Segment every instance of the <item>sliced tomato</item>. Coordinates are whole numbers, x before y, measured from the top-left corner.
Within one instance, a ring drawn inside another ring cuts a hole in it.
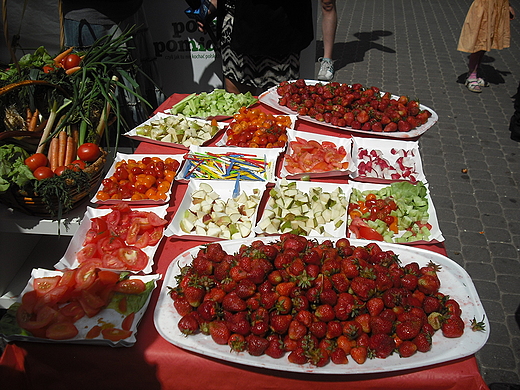
[[[63,286],[57,286],[43,296],[42,300],[45,304],[52,305],[59,303],[67,302],[71,296],[72,290],[70,287],[61,285]]]
[[[98,277],[101,283],[105,285],[114,285],[118,282],[120,277],[118,273],[112,271],[102,270],[98,272]]]
[[[77,270],[75,277],[76,283],[76,289],[81,290],[88,288],[94,283],[97,278],[97,274],[98,268],[102,268],[102,260],[95,258],[94,259],[90,259],[80,265],[80,266]]]
[[[33,287],[39,297],[43,296],[53,289],[57,286],[61,278],[61,276],[54,276],[50,277],[43,277],[35,278],[33,281]]]
[[[37,306],[40,299],[40,298],[37,293],[36,290],[32,290],[27,292],[22,296],[22,305],[29,314],[32,314],[35,310],[36,306]]]
[[[139,294],[145,291],[146,287],[145,283],[140,279],[127,279],[120,282],[115,286],[114,291],[127,294]]]
[[[123,270],[126,268],[126,264],[120,260],[119,259],[118,257],[110,253],[106,253],[103,257],[102,260],[103,264],[103,268],[105,268],[117,270]]]
[[[60,308],[59,312],[65,316],[70,318],[72,322],[75,322],[81,318],[85,316],[85,312],[82,307],[80,303],[76,301],[73,301]]]
[[[124,319],[121,326],[123,330],[128,331],[130,330],[133,324],[135,316],[135,312],[132,312],[124,318]]]
[[[103,338],[111,341],[116,342],[127,338],[131,336],[133,332],[132,331],[115,328],[106,328],[101,331]]]
[[[133,244],[137,247],[141,249],[145,248],[145,247],[149,246],[150,239],[150,235],[149,231],[146,231],[138,237],[136,242]]]
[[[88,331],[85,338],[88,339],[93,339],[98,337],[101,333],[102,328],[98,325],[95,325]]]
[[[118,307],[118,308],[121,313],[126,313],[127,311],[127,300],[126,296],[124,296],[119,300]]]
[[[59,322],[51,324],[46,330],[46,337],[50,339],[57,340],[64,340],[74,338],[78,334],[78,330],[72,322],[68,321],[62,321],[64,322]]]
[[[141,227],[141,226],[140,222],[138,218],[134,218],[132,223],[127,231],[126,240],[125,240],[127,244],[132,245],[136,244]]]
[[[121,212],[118,210],[112,210],[110,213],[105,216],[104,217],[109,227],[113,229],[113,228],[118,226],[121,218]]]
[[[76,280],[75,282],[75,277],[76,269],[74,269],[64,270],[62,276],[58,284],[58,286],[66,286],[72,288],[75,286]]]
[[[111,237],[106,237],[98,241],[97,247],[99,254],[101,254],[110,253],[117,249],[124,247],[125,245],[124,241],[120,238],[115,236],[109,236]]]
[[[88,305],[88,306],[92,308],[97,309],[101,308],[106,305],[106,303],[104,299],[103,299],[98,295],[90,292],[86,290],[82,290],[80,297],[80,302],[81,302]]]
[[[356,238],[361,238],[369,240],[384,241],[384,239],[382,235],[374,229],[372,228],[364,221],[359,217],[355,217],[349,226],[350,231],[355,234]]]
[[[22,304],[17,310],[16,315],[17,321],[19,326],[24,329],[31,331],[42,328],[48,325],[54,319],[57,311],[49,306],[43,306],[36,314],[28,312],[26,308]]]
[[[154,246],[162,239],[164,230],[164,226],[156,226],[150,233],[150,237],[148,245],[150,246]]]
[[[80,264],[85,262],[85,261],[90,259],[95,258],[98,252],[98,246],[94,243],[91,243],[87,244],[81,249],[77,252],[76,257],[78,261]]]
[[[153,212],[149,212],[148,217],[148,219],[151,225],[156,226],[163,226],[167,224],[168,223],[166,219],[160,217],[156,214]]]
[[[127,246],[118,249],[111,253],[117,256],[119,260],[125,263],[127,269],[133,271],[139,271],[143,269],[147,265],[148,261],[148,255],[139,248],[132,246]]]

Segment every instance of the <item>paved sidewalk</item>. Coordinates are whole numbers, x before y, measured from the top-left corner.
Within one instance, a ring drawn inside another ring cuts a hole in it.
[[[335,81],[377,86],[394,94],[419,98],[422,103],[437,112],[440,121],[419,139],[424,167],[449,257],[465,268],[472,277],[491,323],[489,342],[476,354],[485,383],[507,383],[520,385],[520,194],[520,143],[511,140],[508,126],[513,110],[513,98],[520,80],[520,0],[510,0],[519,17],[511,23],[511,48],[487,53],[483,68],[491,85],[480,94],[469,92],[463,83],[467,65],[467,55],[456,50],[460,29],[472,0],[337,0],[339,21],[334,54],[336,73]],[[318,23],[317,39],[321,40],[320,19]]]

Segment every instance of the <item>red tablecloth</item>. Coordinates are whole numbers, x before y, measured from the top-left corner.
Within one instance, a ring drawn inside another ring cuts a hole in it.
[[[262,369],[221,361],[186,351],[169,343],[158,334],[153,323],[153,315],[161,285],[159,281],[159,286],[153,293],[149,308],[139,325],[136,344],[129,348],[113,348],[97,346],[22,342],[8,343],[0,360],[0,382],[3,388],[11,390],[46,389],[58,390],[105,389],[183,389],[292,389],[305,390],[328,389],[384,389],[391,390],[416,389],[449,390],[488,389],[481,376],[474,356],[422,369],[408,370],[390,373],[355,375],[327,375],[294,373]],[[197,246],[199,242],[171,237],[163,239],[155,258],[154,273],[165,274],[170,262],[186,249]],[[180,152],[171,148],[142,142],[135,152],[155,154]],[[181,200],[187,185],[176,183],[168,213],[170,218]],[[421,246],[445,255],[443,244]],[[184,95],[174,95],[160,107],[170,107]],[[311,128],[316,131],[314,127],[303,123],[303,129]]]

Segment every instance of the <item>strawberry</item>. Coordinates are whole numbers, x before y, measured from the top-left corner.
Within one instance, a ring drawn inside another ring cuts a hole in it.
[[[358,276],[359,275],[359,271],[358,262],[356,258],[348,257],[350,258],[343,259],[341,262],[341,272],[345,274],[345,275],[348,279],[352,279]]]
[[[409,357],[413,355],[417,352],[418,348],[416,344],[412,341],[406,340],[401,343],[398,347],[398,352],[400,357],[405,357],[403,358]]]
[[[335,274],[331,276],[331,280],[335,290],[340,293],[347,292],[349,288],[350,284],[350,281],[344,273],[340,272]]]
[[[188,285],[184,290],[184,295],[189,304],[193,307],[198,307],[202,302],[205,294],[205,290],[201,287]]]
[[[370,327],[372,334],[384,333],[385,334],[391,334],[392,332],[393,326],[393,322],[390,321],[380,316],[372,316],[371,315],[369,325],[370,323]]]
[[[391,355],[396,346],[395,340],[390,336],[386,334],[380,333],[371,336],[369,340],[369,347],[374,353],[376,358],[385,358]]]
[[[198,333],[199,329],[199,322],[192,312],[183,316],[178,323],[178,327],[181,332],[185,335],[190,335]]]
[[[409,290],[402,288],[395,288],[395,287],[385,291],[382,296],[383,302],[384,300],[385,307],[389,308],[393,308],[397,306],[401,306],[406,298],[411,294]]]
[[[402,287],[408,289],[406,290],[414,291],[417,287],[418,282],[418,278],[416,275],[408,273],[404,275],[401,279],[401,285]]]
[[[281,271],[277,269],[268,274],[268,280],[272,285],[276,285],[282,282],[284,279]]]
[[[362,300],[367,301],[374,293],[376,289],[376,282],[373,280],[359,276],[352,279],[350,287],[357,296]]]
[[[450,338],[456,338],[460,337],[464,333],[464,329],[465,325],[463,320],[458,316],[452,316],[445,320],[441,327],[442,332],[445,337]]]
[[[376,298],[371,298],[367,303],[367,309],[370,315],[371,316],[375,316],[379,315],[384,308],[384,303],[383,299],[379,297],[374,297]]]
[[[357,347],[352,347],[350,351],[350,354],[354,361],[359,364],[363,364],[366,361],[367,357],[367,347],[363,346],[355,346]]]
[[[343,323],[343,335],[347,337],[348,339],[353,340],[357,339],[363,332],[363,330],[361,326],[357,321],[351,320],[352,321],[347,321]]]
[[[341,321],[345,321],[345,320],[349,319],[350,315],[351,314],[354,307],[354,303],[348,303],[344,301],[340,301],[334,306],[334,310],[336,318]]]
[[[335,364],[347,364],[348,362],[348,358],[346,352],[341,348],[337,347],[330,353],[330,357],[331,361]]]
[[[193,308],[188,301],[184,296],[178,296],[174,301],[173,303],[176,310],[179,315],[183,316],[193,311]]]
[[[237,352],[241,352],[245,351],[246,347],[246,343],[245,338],[243,335],[237,334],[231,334],[231,335],[228,340],[228,344],[231,350]]]
[[[204,297],[204,301],[209,300],[216,302],[221,303],[226,293],[222,288],[217,287],[213,287]]]
[[[307,298],[303,295],[299,295],[292,298],[292,303],[293,309],[299,312],[304,310],[308,310],[309,306],[309,303]]]
[[[431,335],[427,334],[428,333],[421,332],[419,335],[412,340],[415,345],[417,346],[417,350],[420,352],[427,352],[431,349],[432,343]]]
[[[214,266],[212,261],[207,258],[206,255],[200,255],[200,252],[199,255],[195,258],[194,258],[192,262],[192,266],[197,274],[200,275],[212,275]]]
[[[453,299],[448,299],[444,304],[444,308],[446,312],[450,315],[458,316],[460,317],[462,313],[462,311],[458,302]]]
[[[247,336],[246,338],[247,346],[247,350],[250,355],[255,356],[260,356],[264,354],[266,349],[269,345],[269,341],[266,338],[251,334],[251,335]]]
[[[335,305],[337,301],[338,295],[332,288],[324,288],[321,293],[319,297],[320,303],[325,304],[329,304],[327,305],[333,306]]]
[[[262,293],[260,297],[260,303],[265,309],[269,310],[274,307],[276,303],[278,298],[278,294],[276,292],[272,291],[269,291]]]
[[[222,303],[222,307],[223,309],[228,311],[235,312],[243,311],[247,309],[247,305],[245,301],[238,296],[236,292],[235,293],[234,291],[227,294],[226,295],[223,299]]]
[[[198,307],[197,309],[196,309],[202,320],[207,321],[211,321],[215,319],[217,315],[217,306],[216,302],[209,300],[204,300]]]
[[[236,293],[238,297],[242,299],[246,299],[252,296],[256,291],[256,284],[254,284],[251,280],[247,279],[242,279],[238,284],[235,290]]]
[[[440,286],[440,282],[437,276],[436,275],[428,274],[423,274],[418,280],[417,288],[425,294],[427,295],[431,295],[435,293],[439,290]]]
[[[286,333],[289,328],[290,325],[292,320],[292,315],[290,314],[280,315],[282,314],[273,314],[270,318],[269,325],[271,330],[276,333],[281,334],[282,334]]]
[[[288,333],[289,338],[292,340],[300,340],[307,332],[307,327],[303,324],[297,320],[292,320],[289,326]]]
[[[325,337],[328,339],[335,339],[343,334],[343,326],[340,321],[335,320],[327,323],[327,332]]]
[[[433,296],[425,296],[422,306],[425,313],[428,314],[440,310],[440,303],[439,299]]]
[[[296,286],[295,282],[289,281],[291,282],[282,282],[276,285],[275,290],[279,295],[284,296],[290,296],[292,291]]]
[[[228,341],[231,335],[231,333],[227,326],[225,321],[221,320],[217,320],[209,323],[209,332],[211,337],[214,342],[220,345],[224,345],[228,344]]]
[[[286,296],[279,296],[275,305],[275,309],[277,313],[282,314],[287,314],[291,312],[292,308],[292,301],[290,297]]]
[[[354,320],[359,323],[364,333],[370,333],[371,329],[370,328],[370,316],[368,313],[364,313],[357,316],[356,316]]]
[[[266,349],[265,350],[265,354],[273,358],[277,359],[282,357],[285,355],[284,344],[280,336],[276,335],[270,335],[267,339],[269,343]]]
[[[309,326],[309,330],[312,335],[319,339],[323,338],[326,336],[327,332],[327,325],[325,322],[321,321],[315,321]]]
[[[396,335],[402,340],[410,340],[414,338],[418,335],[420,331],[422,326],[422,322],[417,319],[410,319],[412,320],[407,320],[403,322],[398,323],[396,327]]]
[[[334,309],[330,304],[324,304],[317,307],[316,308],[314,313],[317,318],[322,321],[327,322],[331,321],[335,318],[335,314]]]
[[[305,350],[301,347],[297,347],[295,350],[291,351],[291,352],[288,356],[288,361],[292,363],[301,365],[307,363],[308,359],[306,355]]]
[[[251,325],[251,330],[250,328],[251,333],[258,336],[262,336],[266,334],[267,333],[269,329],[269,325],[268,321],[257,321]]]
[[[313,365],[317,367],[322,367],[329,363],[330,359],[330,356],[328,351],[324,348],[319,347],[311,350],[310,351],[306,351],[308,356],[308,361]]]
[[[251,333],[251,326],[249,322],[246,318],[242,318],[238,317],[236,319],[234,315],[233,318],[227,322],[227,325],[230,331],[241,335],[246,336],[250,333]],[[236,313],[239,314],[244,312],[239,312],[241,313]]]

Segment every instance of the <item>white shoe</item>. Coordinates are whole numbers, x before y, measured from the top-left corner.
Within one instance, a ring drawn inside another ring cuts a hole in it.
[[[317,78],[320,80],[325,81],[329,81],[333,79],[334,75],[334,71],[333,62],[331,59],[321,57],[317,60],[321,63]]]

